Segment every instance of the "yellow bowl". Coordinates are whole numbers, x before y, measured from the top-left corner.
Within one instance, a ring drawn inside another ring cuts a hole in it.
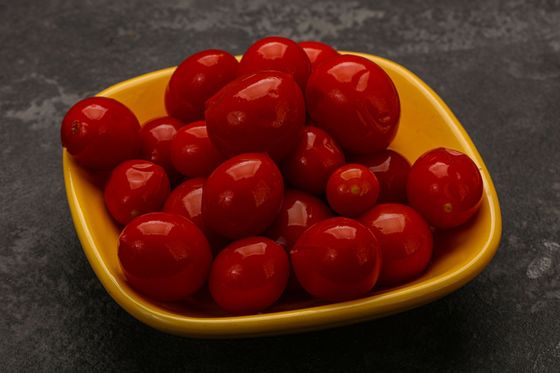
[[[379,64],[392,78],[400,95],[402,112],[399,131],[391,146],[412,161],[429,149],[442,146],[458,149],[469,155],[479,167],[484,181],[484,195],[480,212],[469,224],[440,237],[435,248],[433,262],[425,274],[416,280],[396,288],[375,291],[365,298],[334,304],[321,304],[313,301],[301,302],[287,300],[265,313],[247,316],[230,317],[215,310],[204,297],[179,304],[166,304],[155,302],[139,294],[129,287],[122,274],[117,257],[118,228],[111,220],[104,206],[100,177],[80,168],[67,153],[63,151],[63,165],[66,190],[73,221],[86,256],[100,281],[116,302],[137,319],[157,329],[174,334],[196,337],[238,337],[287,333],[331,327],[377,318],[416,307],[439,298],[459,288],[475,277],[490,262],[498,247],[501,236],[501,215],[497,195],[487,168],[468,135],[450,110],[437,94],[415,75],[396,63],[376,56],[351,52],[343,52],[362,56]],[[164,115],[163,94],[168,80],[175,68],[169,68],[140,76],[115,85],[103,91],[98,95],[115,98],[129,107],[142,123],[152,118]]]

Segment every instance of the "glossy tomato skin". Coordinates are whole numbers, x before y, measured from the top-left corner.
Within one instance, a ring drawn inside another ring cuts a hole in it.
[[[302,47],[304,51],[307,55],[310,61],[313,69],[322,62],[334,56],[339,56],[338,52],[334,48],[327,44],[321,42],[315,41],[306,41],[297,43]]]
[[[143,158],[161,166],[165,169],[168,175],[176,173],[171,161],[171,142],[177,132],[184,124],[180,121],[174,118],[167,116],[153,119],[145,123],[139,131]]]
[[[159,212],[154,212],[140,216],[131,221],[120,234],[119,241],[118,255],[120,263],[128,283],[136,290],[155,299],[163,301],[173,301],[182,299],[193,294],[202,287],[206,279],[212,259],[212,255],[208,243],[200,230],[194,224],[184,217],[179,215]]]
[[[267,70],[271,70],[282,71],[292,75],[295,80],[301,88],[303,90],[311,72],[311,64],[304,50],[295,42],[289,39],[282,37],[273,36],[260,39],[250,46],[244,54],[239,64],[238,75],[241,76]]]
[[[182,174],[189,177],[194,177],[207,176],[220,164],[226,159],[212,143],[208,137],[206,125],[205,121],[198,121],[187,125],[180,129],[171,143],[171,160],[174,167]]]
[[[296,190],[287,190],[285,193],[281,210],[273,224],[267,231],[267,236],[276,242],[289,249],[293,246],[302,233],[315,223],[332,217],[332,213],[329,209],[321,200],[314,196],[307,193]]]
[[[289,263],[288,256],[282,247],[269,239],[262,237],[250,237],[235,242],[226,247],[216,258],[212,266],[209,281],[210,292],[218,305],[228,312],[236,314],[247,314],[259,312],[271,306],[282,294],[286,286],[289,275]]]
[[[291,251],[291,259],[298,281],[307,292],[318,298],[330,301],[343,301],[357,298],[365,295],[373,288],[378,278],[381,266],[381,251],[379,243],[375,236],[364,226],[356,220],[342,217],[335,217],[315,224],[302,234]]]
[[[275,160],[280,160],[286,157],[295,145],[295,139],[305,124],[305,107],[303,95],[295,82],[289,74],[276,71],[265,71],[242,77],[228,84],[210,100],[205,114],[208,134],[213,144],[223,153],[228,156],[249,152],[266,152]]]
[[[167,198],[164,204],[163,211],[168,213],[172,213],[184,216],[194,223],[203,233],[207,234],[207,228],[204,223],[202,216],[202,208],[201,210],[203,189],[206,179],[201,177],[186,180],[173,189]]]
[[[163,209],[164,212],[179,214],[187,218],[191,221],[203,232],[214,251],[218,251],[227,245],[227,240],[222,237],[218,236],[215,232],[211,231],[205,223],[202,214],[202,196],[204,192],[204,186],[206,179],[202,177],[197,178],[188,179],[172,190],[165,202]]]
[[[377,201],[380,189],[378,181],[374,173],[364,166],[359,164],[346,164],[336,169],[329,178],[326,190],[327,199],[332,209],[339,214],[348,217],[355,217],[365,212],[374,206]]]
[[[353,162],[365,165],[376,175],[380,185],[380,192],[378,200],[379,203],[406,203],[407,199],[406,192],[406,185],[411,166],[408,160],[402,154],[390,149],[385,149],[369,155],[357,156],[352,158]]]
[[[96,170],[109,170],[123,161],[137,157],[140,151],[140,143],[139,134],[140,126],[138,120],[131,110],[117,100],[105,97],[91,97],[80,101],[70,108],[63,119],[61,127],[61,143],[73,157],[77,163],[84,167]]]
[[[237,71],[238,63],[234,56],[224,51],[215,49],[210,49],[193,54],[184,60],[176,69],[170,79],[165,92],[165,106],[168,114],[186,123],[190,123],[199,120],[203,119],[205,101],[215,94],[220,89],[236,77]]]
[[[260,153],[248,153],[239,155],[228,160],[219,166],[209,177],[206,182],[202,200],[202,211],[205,222],[214,232],[231,239],[237,239],[248,236],[260,234],[273,222],[281,207],[283,198],[284,190],[282,175],[275,164],[267,155]]]
[[[121,224],[125,225],[134,218],[143,214],[160,210],[170,191],[170,187],[169,180],[163,168],[151,162],[143,160],[131,160],[122,163],[113,170],[104,190],[104,196],[105,204],[109,212],[114,219]]]
[[[381,246],[383,262],[379,279],[379,283],[385,286],[401,284],[417,277],[422,274],[429,264],[432,255],[433,241],[431,230],[422,216],[413,209],[405,205],[389,203],[377,205],[361,217],[360,221],[377,237]]]
[[[400,116],[400,105],[398,93],[392,81],[382,68],[373,62],[362,57],[351,55],[339,55],[331,58],[316,66],[309,79],[306,91],[307,107],[310,115],[316,125],[328,131],[341,147],[347,152],[353,154],[368,154],[386,148],[390,143],[396,134]]]
[[[469,220],[479,209],[483,192],[483,182],[477,165],[466,155],[456,150],[444,148],[437,148],[429,151],[416,160],[410,171],[407,184],[407,194],[410,205],[420,212],[429,223],[435,227],[444,229],[458,226]]]
[[[285,160],[282,165],[282,171],[287,181],[292,185],[297,188],[312,194],[320,194],[324,192],[326,187],[327,181],[332,172],[338,167],[344,164],[345,160],[343,152],[330,135],[321,129],[313,126],[307,126],[299,136],[299,140],[294,150]]]

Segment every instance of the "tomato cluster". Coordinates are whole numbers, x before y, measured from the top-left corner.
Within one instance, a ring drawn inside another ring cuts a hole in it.
[[[483,190],[482,178],[475,163],[464,153],[446,148],[431,149],[411,164],[401,153],[387,148],[398,131],[401,108],[397,89],[385,71],[375,63],[359,56],[339,54],[334,48],[319,42],[296,42],[279,36],[261,39],[248,48],[240,62],[223,50],[205,50],[183,60],[171,77],[163,98],[168,117],[154,118],[141,126],[132,111],[112,98],[90,97],[75,104],[62,120],[61,143],[81,166],[94,170],[112,170],[104,188],[104,200],[110,216],[122,227],[117,253],[124,275],[132,288],[158,301],[179,301],[196,293],[206,284],[216,304],[232,314],[251,314],[267,309],[296,284],[311,296],[327,301],[342,301],[365,296],[375,288],[395,286],[414,279],[423,273],[431,261],[434,232],[459,226],[469,220],[480,207]]]

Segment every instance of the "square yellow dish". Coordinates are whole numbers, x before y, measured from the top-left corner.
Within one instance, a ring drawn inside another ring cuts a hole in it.
[[[427,150],[441,146],[457,149],[469,155],[480,168],[484,184],[484,193],[481,209],[474,219],[466,225],[447,233],[438,240],[431,265],[423,275],[414,281],[395,288],[375,291],[367,297],[342,303],[326,304],[313,301],[300,302],[285,300],[265,313],[246,316],[228,316],[213,308],[205,297],[178,304],[164,304],[150,300],[131,289],[125,280],[117,259],[117,246],[120,229],[113,223],[104,206],[101,179],[78,166],[67,152],[63,150],[63,168],[67,196],[74,224],[86,256],[100,281],[116,302],[137,319],[157,329],[174,334],[196,337],[214,337],[229,338],[287,333],[331,327],[377,318],[416,307],[442,297],[464,285],[482,271],[496,253],[501,236],[501,215],[497,195],[489,173],[480,155],[461,125],[443,101],[418,77],[398,64],[376,56],[351,52],[343,52],[362,56],[379,64],[392,78],[398,90],[402,107],[400,127],[391,147],[406,156],[411,162]],[[166,115],[163,103],[164,89],[175,68],[169,68],[140,76],[112,86],[98,94],[119,100],[131,109],[142,123],[155,117]]]

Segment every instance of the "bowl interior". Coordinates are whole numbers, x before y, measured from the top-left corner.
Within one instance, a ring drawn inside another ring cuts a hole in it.
[[[324,304],[305,298],[287,298],[263,314],[239,317],[228,317],[213,305],[207,292],[203,291],[193,298],[181,303],[165,304],[148,299],[130,288],[124,279],[117,257],[117,245],[120,228],[112,220],[104,207],[102,189],[106,175],[89,172],[77,166],[65,150],[63,155],[65,179],[68,197],[74,222],[85,253],[97,275],[112,297],[131,314],[156,328],[180,334],[210,336],[221,336],[284,332],[321,327],[377,317],[416,306],[440,297],[464,284],[481,271],[490,260],[498,246],[501,233],[501,220],[498,201],[490,176],[479,154],[460,124],[440,98],[415,75],[395,63],[378,57],[361,54],[381,65],[394,81],[400,96],[402,108],[400,127],[391,147],[405,155],[412,163],[419,155],[432,148],[443,146],[458,149],[471,156],[481,170],[485,188],[481,209],[475,218],[465,226],[437,237],[432,264],[424,274],[414,281],[395,288],[376,290],[367,298],[336,304]],[[142,123],[155,117],[166,115],[163,103],[164,89],[174,68],[170,68],[144,75],[118,84],[103,91],[99,95],[115,98],[129,107]]]

